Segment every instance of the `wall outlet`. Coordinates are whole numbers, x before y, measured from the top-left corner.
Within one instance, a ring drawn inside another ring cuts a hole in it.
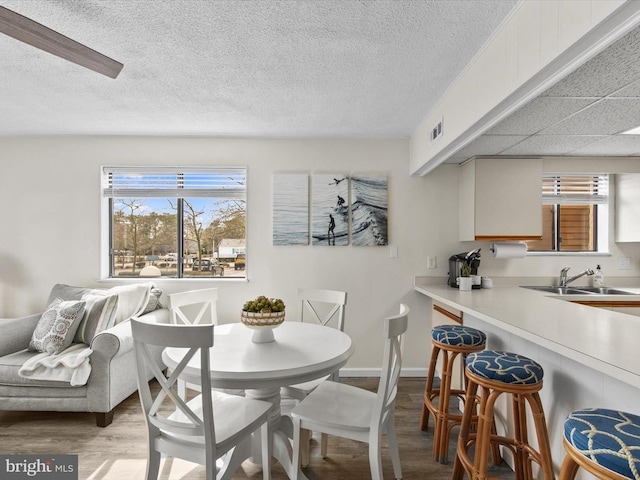
[[[618,269],[621,270],[630,270],[631,268],[631,259],[628,257],[619,256],[621,257],[618,257]]]
[[[428,256],[427,259],[427,268],[429,269],[433,269],[437,268],[437,257],[435,256]]]
[[[390,246],[389,251],[389,257],[392,258],[397,258],[398,256],[398,247],[396,246]]]

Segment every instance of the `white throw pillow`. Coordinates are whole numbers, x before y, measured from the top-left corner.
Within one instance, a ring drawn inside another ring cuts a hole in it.
[[[155,287],[153,283],[140,283],[136,284],[124,285],[113,287],[107,290],[91,290],[89,293],[96,295],[118,295],[118,302],[117,311],[114,324],[118,324],[129,319],[133,316],[138,316],[142,314],[149,301],[151,290]]]
[[[33,333],[29,346],[29,350],[44,352],[54,355],[59,353],[65,349],[73,342],[74,336],[82,319],[86,304],[86,301],[64,301],[59,298],[55,298],[51,303],[41,317]]]

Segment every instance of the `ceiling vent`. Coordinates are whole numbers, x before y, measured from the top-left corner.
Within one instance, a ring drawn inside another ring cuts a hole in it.
[[[432,143],[438,140],[443,134],[443,118],[441,118],[439,122],[431,129],[430,135],[430,139],[431,143]]]

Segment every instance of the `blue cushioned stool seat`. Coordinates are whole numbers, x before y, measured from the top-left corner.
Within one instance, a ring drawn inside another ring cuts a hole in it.
[[[529,385],[539,383],[543,378],[543,369],[538,363],[524,356],[515,353],[491,350],[483,351],[469,354],[466,361],[466,367],[472,373],[489,380],[515,385]]]
[[[576,410],[568,415],[564,425],[564,437],[568,443],[587,458],[603,467],[627,478],[640,480],[640,475],[638,471],[640,467],[640,416],[618,411],[598,408]]]
[[[440,325],[433,327],[432,332],[431,332],[433,340],[445,345],[456,346],[482,346],[486,344],[486,335],[481,331],[470,327],[459,325]]]

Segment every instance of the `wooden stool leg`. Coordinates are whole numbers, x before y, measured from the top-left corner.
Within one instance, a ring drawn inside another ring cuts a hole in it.
[[[563,461],[559,474],[558,480],[574,480],[578,470],[579,466],[575,461],[570,455],[566,455]]]
[[[420,429],[424,432],[428,427],[430,410],[426,406],[431,403],[431,399],[434,392],[433,387],[438,354],[440,349],[433,345],[425,389],[420,424]]]
[[[548,434],[547,426],[542,403],[539,394],[536,392],[526,396],[531,409],[538,441],[539,463],[542,470],[544,480],[554,480],[554,475],[550,444]],[[575,476],[575,472],[572,474]]]
[[[475,471],[471,478],[480,480],[484,480],[488,478],[488,460],[491,443],[491,433],[494,422],[494,406],[497,399],[502,392],[496,391],[492,391],[488,388],[481,386],[480,403],[478,414],[478,418],[473,466]]]
[[[513,412],[514,434],[515,443],[514,456],[514,468],[516,480],[532,480],[532,475],[530,465],[528,461],[528,452],[523,450],[523,446],[528,443],[527,433],[526,414],[524,399],[521,395],[513,394],[512,397]],[[526,467],[528,463],[529,468]]]
[[[457,444],[456,455],[453,469],[452,480],[462,480],[465,470],[469,478],[473,478],[468,469],[470,462],[467,451],[470,439],[470,434],[473,414],[477,407],[477,399],[476,394],[478,386],[475,382],[469,382],[466,389],[464,410]]]
[[[439,428],[436,428],[436,435],[440,437],[438,444],[437,459],[434,452],[434,457],[440,464],[448,464],[449,436],[451,430],[450,426],[449,413],[451,394],[452,375],[454,364],[459,352],[444,352],[446,361],[443,361],[443,373],[442,378],[443,384],[440,389],[439,412]]]

